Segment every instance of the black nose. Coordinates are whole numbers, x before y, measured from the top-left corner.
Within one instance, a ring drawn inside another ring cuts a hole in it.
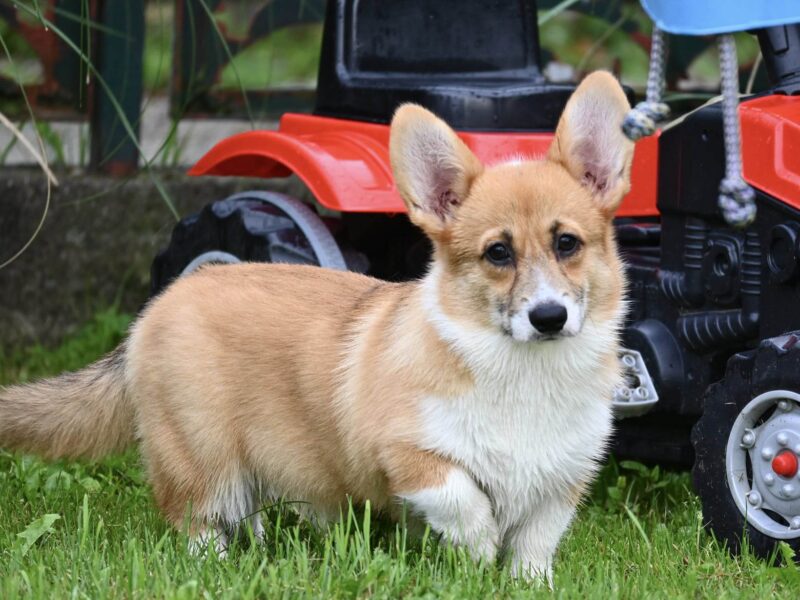
[[[567,309],[562,305],[555,302],[547,302],[534,307],[529,314],[529,318],[532,325],[541,333],[556,333],[561,331],[568,318]]]

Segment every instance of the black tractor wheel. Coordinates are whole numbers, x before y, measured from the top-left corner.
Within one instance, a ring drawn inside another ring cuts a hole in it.
[[[691,438],[696,453],[692,480],[702,503],[704,519],[708,528],[734,552],[739,552],[745,539],[756,555],[766,558],[774,554],[778,542],[785,541],[796,551],[800,552],[800,428],[800,331],[763,341],[756,350],[735,355],[728,363],[724,379],[708,388],[703,414],[694,427]]]
[[[309,206],[292,197],[273,192],[252,191],[242,193],[208,205],[199,213],[183,218],[173,230],[169,245],[155,257],[151,270],[151,295],[157,294],[176,278],[189,273],[206,263],[273,262],[316,265],[339,270],[348,270],[348,264],[335,240],[323,221]],[[350,262],[358,262],[358,257],[349,256]]]

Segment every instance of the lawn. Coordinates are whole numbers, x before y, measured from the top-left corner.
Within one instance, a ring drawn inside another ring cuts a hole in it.
[[[37,459],[0,452],[0,598],[194,598],[403,597],[448,598],[527,597],[601,598],[796,598],[800,589],[800,570],[795,566],[774,567],[749,555],[733,558],[703,529],[699,502],[692,492],[688,474],[666,472],[634,463],[608,464],[561,547],[555,568],[555,592],[512,580],[503,568],[473,564],[460,552],[440,545],[431,536],[412,537],[401,527],[382,521],[363,509],[345,516],[340,523],[322,532],[297,519],[291,505],[265,507],[265,523],[270,534],[265,547],[251,546],[246,538],[236,545],[227,559],[199,559],[187,553],[185,536],[169,529],[154,508],[135,450],[97,464],[75,463],[47,464]],[[0,384],[23,380],[86,364],[118,343],[130,318],[112,310],[99,314],[96,320],[54,351],[35,348],[0,355]]]

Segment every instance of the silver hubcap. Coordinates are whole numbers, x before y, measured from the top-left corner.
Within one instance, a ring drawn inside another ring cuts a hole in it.
[[[800,461],[800,394],[782,390],[775,390],[760,395],[747,404],[736,419],[729,437],[726,452],[726,468],[729,488],[739,509],[753,527],[771,537],[779,539],[792,539],[800,537],[800,471],[797,466]]]

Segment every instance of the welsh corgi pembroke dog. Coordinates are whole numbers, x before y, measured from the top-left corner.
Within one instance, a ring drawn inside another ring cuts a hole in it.
[[[225,550],[231,532],[246,521],[260,539],[265,533],[257,511],[271,497],[305,502],[319,520],[337,519],[348,498],[398,518],[407,510],[452,544],[462,546],[477,560],[491,561],[501,552],[516,576],[551,578],[554,554],[603,455],[612,427],[611,395],[620,378],[619,337],[624,311],[624,272],[615,241],[612,217],[628,189],[633,147],[619,128],[629,105],[618,81],[606,72],[588,75],[568,101],[547,156],[489,166],[482,164],[447,124],[423,108],[409,103],[398,109],[391,123],[390,154],[395,181],[411,219],[432,240],[433,256],[427,275],[415,282],[389,283],[358,274],[297,265],[263,264],[213,265],[178,280],[146,306],[119,348],[82,371],[0,390],[0,447],[53,457],[97,458],[138,442],[158,507],[173,526],[186,527],[200,551]]]

